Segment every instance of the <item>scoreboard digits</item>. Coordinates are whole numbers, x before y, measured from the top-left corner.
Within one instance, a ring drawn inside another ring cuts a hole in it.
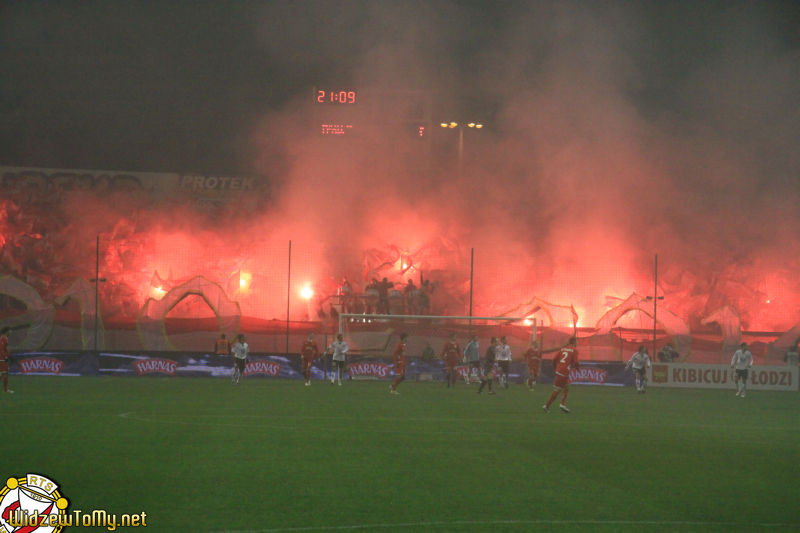
[[[319,104],[357,104],[357,91],[350,89],[329,90],[327,89],[315,89],[315,102]]]

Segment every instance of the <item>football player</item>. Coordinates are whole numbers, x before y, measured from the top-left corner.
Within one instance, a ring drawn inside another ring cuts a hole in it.
[[[547,402],[543,407],[545,413],[549,412],[550,406],[560,393],[562,393],[562,399],[559,407],[563,413],[571,413],[570,409],[566,405],[566,401],[569,389],[569,370],[579,367],[577,345],[577,340],[575,336],[571,336],[566,346],[559,351],[553,361],[555,372],[554,388]]]

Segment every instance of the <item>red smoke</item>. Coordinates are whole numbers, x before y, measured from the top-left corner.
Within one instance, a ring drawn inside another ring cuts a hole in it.
[[[50,205],[25,195],[3,197],[0,218],[3,271],[27,280],[44,294],[57,294],[74,276],[94,277],[95,236],[100,233],[103,312],[132,321],[159,279],[166,289],[197,275],[221,285],[247,317],[285,318],[291,241],[291,285],[288,289],[292,319],[314,319],[344,275],[360,289],[374,275],[403,285],[422,276],[435,284],[432,312],[458,315],[467,312],[471,253],[474,249],[474,315],[507,313],[536,298],[576,309],[580,325],[590,327],[612,307],[632,294],[665,296],[659,304],[695,328],[721,308],[733,308],[744,329],[785,331],[800,319],[800,198],[797,186],[798,82],[797,57],[771,30],[774,23],[757,5],[715,20],[703,43],[657,41],[653,13],[633,7],[514,4],[482,31],[480,45],[471,46],[469,17],[453,3],[403,15],[394,6],[375,3],[369,9],[370,24],[355,24],[363,14],[342,13],[342,20],[352,22],[345,47],[352,62],[337,72],[347,87],[357,87],[363,104],[352,109],[353,136],[320,137],[311,88],[280,109],[253,117],[248,147],[240,147],[248,168],[270,183],[270,199],[237,196],[220,208],[199,209],[168,199],[119,194],[65,193]],[[285,31],[286,18],[267,13],[262,22],[264,53],[278,55],[291,48],[297,70],[321,60],[299,41],[304,33]],[[459,161],[458,131],[438,128],[439,121],[473,119],[485,121],[482,131],[464,131]],[[169,316],[207,316],[202,303],[180,303]],[[309,304],[300,298],[299,290],[310,282],[318,296]],[[425,95],[422,114],[407,122],[421,95]],[[654,255],[659,254],[659,286],[654,288]],[[317,39],[343,39],[333,27]],[[649,318],[634,316],[625,319],[649,328]],[[418,120],[426,123],[426,137],[419,139]]]

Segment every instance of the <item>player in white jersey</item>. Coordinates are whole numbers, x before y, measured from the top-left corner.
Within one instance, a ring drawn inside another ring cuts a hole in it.
[[[648,354],[647,349],[644,345],[640,345],[639,349],[633,355],[627,363],[625,369],[632,367],[634,372],[636,388],[638,393],[646,393],[647,377],[647,369],[651,367],[651,362]]]
[[[347,344],[343,339],[343,334],[339,333],[336,340],[331,343],[327,350],[327,353],[332,354],[332,360],[334,369],[331,375],[331,385],[338,379],[338,385],[341,386],[341,378],[345,367],[346,359],[346,355],[349,349]]]
[[[239,383],[244,371],[246,362],[249,352],[249,346],[243,334],[239,334],[236,341],[231,347],[231,351],[234,357],[234,369],[232,378],[232,382]]]
[[[736,396],[745,397],[746,385],[749,369],[752,368],[753,362],[753,358],[752,354],[748,348],[747,343],[742,342],[738,350],[733,355],[730,366],[735,369],[735,375],[734,380],[737,387],[737,391]]]
[[[511,349],[507,342],[507,338],[503,335],[500,339],[500,343],[496,349],[496,361],[501,373],[502,386],[507,389],[508,388],[509,372],[510,366],[512,359],[512,354]]]

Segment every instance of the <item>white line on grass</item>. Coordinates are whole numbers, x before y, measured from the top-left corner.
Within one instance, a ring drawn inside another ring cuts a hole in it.
[[[234,422],[198,421],[185,420],[149,418],[142,416],[138,416],[131,411],[117,415],[121,418],[134,421],[159,424],[224,427],[243,427],[252,428],[252,421],[238,423]],[[285,422],[291,419],[304,417],[267,417],[230,415],[229,418],[258,418],[263,419],[261,427],[273,429],[297,429],[298,425],[287,425]],[[409,428],[398,429],[392,428],[381,429],[372,427],[362,427],[359,431],[364,432],[398,434],[409,434]],[[434,430],[426,429],[425,434],[430,435],[439,435],[452,434],[463,435],[463,430]],[[352,432],[348,427],[332,426],[324,431],[330,431]],[[470,434],[491,434],[493,432],[474,430]],[[325,420],[327,417],[312,417],[316,420]],[[282,421],[282,423],[269,420],[271,418]],[[386,423],[392,420],[385,419]],[[151,415],[157,417],[160,415]]]
[[[563,526],[597,526],[644,527],[649,526],[672,527],[728,527],[769,529],[798,528],[800,523],[789,524],[779,523],[747,523],[703,521],[664,521],[610,520],[482,520],[470,521],[461,520],[457,521],[440,521],[362,524],[334,526],[308,526],[277,528],[237,530],[223,530],[218,533],[271,533],[315,531],[348,531],[405,528],[418,529],[463,526],[485,526],[520,525],[525,526],[540,525]]]
[[[336,416],[315,416],[268,414],[183,414],[174,416],[159,414],[148,415],[131,412],[126,412],[116,415],[122,418],[144,422],[192,425],[239,426],[243,424],[213,422],[200,420],[187,420],[193,417],[236,419],[258,419],[264,421],[271,420],[338,421],[351,420],[352,417]],[[402,417],[403,422],[457,423],[461,425],[465,422],[476,423],[497,423],[503,425],[509,424],[507,417],[481,418],[408,418]],[[703,424],[669,423],[660,423],[661,428],[690,429],[730,429],[729,424]],[[580,425],[594,425],[625,427],[638,427],[649,426],[649,423],[621,422],[610,420],[592,420],[580,419]],[[544,415],[538,409],[528,413],[521,413],[515,420],[525,417],[524,422],[540,419],[547,419],[552,415]],[[777,431],[800,432],[800,426],[759,426],[759,431]],[[359,417],[359,422],[384,422],[397,423],[399,419],[388,417]],[[558,415],[552,418],[567,420],[581,418],[577,416],[564,417]],[[181,417],[185,420],[175,420],[175,417]]]

